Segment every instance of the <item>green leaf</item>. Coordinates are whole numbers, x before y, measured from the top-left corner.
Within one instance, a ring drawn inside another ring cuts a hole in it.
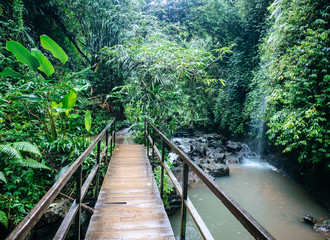
[[[221,79],[219,79],[223,86],[226,86],[223,80]]]
[[[73,108],[76,102],[77,98],[77,96],[75,92],[71,89],[69,93],[65,95],[65,96],[62,101],[62,104],[63,108]]]
[[[9,41],[6,43],[6,47],[8,51],[12,52],[15,56],[17,60],[27,65],[33,69],[34,70],[38,69],[38,68],[40,65],[37,59],[23,46],[19,43],[15,41]]]
[[[67,75],[65,78],[65,80],[67,80],[75,76],[76,76],[80,75],[84,73],[90,69],[91,69],[91,67],[87,67],[87,68],[81,70],[81,71],[70,74],[72,75]]]
[[[34,94],[29,94],[31,95],[22,95],[15,98],[16,99],[21,99],[26,100],[32,102],[42,102],[43,100],[44,99]]]
[[[92,121],[91,118],[91,114],[89,110],[87,110],[85,114],[85,125],[87,132],[89,132],[91,128]]]
[[[39,156],[42,156],[41,152],[39,151],[38,147],[28,142],[17,142],[10,144],[15,148],[20,151],[28,152]]]
[[[6,213],[2,211],[0,211],[0,223],[2,223],[7,229],[8,227],[8,219]]]
[[[54,182],[56,182],[66,171],[70,166],[70,164],[67,165],[62,168],[61,169],[55,176],[54,178]]]
[[[63,65],[67,62],[68,58],[67,54],[64,51],[57,43],[47,36],[45,35],[41,35],[43,36],[40,36],[41,43],[43,47],[44,48],[52,53],[53,56],[61,61]]]
[[[54,108],[56,111],[57,112],[61,113],[66,112],[66,113],[74,109],[72,108],[68,108],[58,107],[54,107]]]
[[[5,177],[4,173],[0,171],[0,181],[2,181],[6,183],[7,183],[6,177]]]
[[[22,75],[11,68],[9,67],[5,68],[0,74],[0,76],[5,77],[15,77],[26,78],[26,76]]]
[[[4,145],[0,145],[0,152],[1,152],[8,155],[12,157],[16,160],[22,161],[23,159],[23,158],[20,152],[15,148],[9,145],[10,144],[6,144]]]
[[[69,119],[75,119],[79,117],[81,115],[77,114],[71,114],[69,117]]]
[[[74,87],[74,90],[77,92],[83,91],[88,89],[91,85],[88,83],[84,85],[78,85]]]
[[[48,58],[43,55],[38,49],[34,48],[35,49],[31,49],[31,54],[38,59],[40,66],[38,69],[46,74],[48,78],[54,71],[54,68],[50,61],[49,62]]]
[[[26,159],[24,159],[19,165],[24,167],[33,168],[41,169],[52,170],[49,167],[35,160],[28,158]]]

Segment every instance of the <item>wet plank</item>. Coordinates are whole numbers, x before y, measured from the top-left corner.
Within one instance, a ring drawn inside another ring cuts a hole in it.
[[[91,240],[102,239],[145,239],[174,240],[174,235],[169,220],[165,211],[156,185],[151,167],[147,158],[145,149],[143,145],[117,145],[115,149],[95,207],[95,211],[90,222],[85,239]]]

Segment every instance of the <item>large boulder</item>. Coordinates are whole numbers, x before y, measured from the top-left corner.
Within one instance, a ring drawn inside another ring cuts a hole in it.
[[[215,153],[214,155],[214,159],[216,163],[220,163],[223,164],[225,163],[226,155],[223,153]]]
[[[190,150],[189,155],[197,157],[201,157],[205,158],[207,154],[207,148],[204,148],[206,147],[200,145],[196,145],[195,147],[191,145],[190,146]]]
[[[232,152],[235,153],[240,151],[241,149],[242,151],[242,143],[238,142],[228,141],[226,147],[226,148],[228,152]]]
[[[43,215],[34,228],[34,229],[31,234],[32,234],[30,239],[40,240],[41,239],[49,239],[49,236],[54,236],[62,221],[65,217],[71,206],[71,202],[67,199],[63,199],[56,202],[52,203],[47,210]]]
[[[223,164],[215,163],[211,163],[209,164],[202,164],[201,166],[204,171],[213,177],[229,176],[229,170],[228,166],[227,166]]]
[[[227,139],[223,136],[219,134],[213,133],[211,134],[209,134],[205,135],[208,141],[212,141],[213,140],[225,142],[226,140]]]
[[[194,129],[190,127],[180,127],[182,128],[178,129],[174,135],[176,137],[189,137],[194,135]]]
[[[69,200],[67,199],[63,199],[58,202],[54,203],[53,202],[44,214],[43,213],[42,219],[44,222],[49,223],[53,223],[57,221],[61,220],[65,217],[71,206],[71,204]]]
[[[216,148],[214,149],[221,148],[224,152],[225,147],[220,143],[216,141],[211,141],[208,143],[208,147],[211,148]]]

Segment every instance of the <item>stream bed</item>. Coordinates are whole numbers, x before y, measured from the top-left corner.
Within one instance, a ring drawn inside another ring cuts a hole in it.
[[[230,170],[230,175],[221,177],[215,179],[216,183],[230,196],[242,206],[246,210],[277,239],[282,240],[317,240],[328,239],[323,235],[312,230],[312,225],[302,222],[303,215],[310,215],[316,218],[325,218],[329,217],[327,211],[319,206],[307,193],[302,186],[291,179],[278,173],[275,168],[266,162],[254,157],[244,157],[241,164],[227,164]],[[248,239],[254,239],[226,208],[202,182],[197,184],[192,184],[188,191],[188,195],[191,200],[215,239],[231,240]],[[198,230],[188,213],[187,222],[186,239],[191,240],[202,239]],[[180,234],[180,210],[170,217],[171,224],[177,240]],[[181,145],[181,150],[185,147]]]

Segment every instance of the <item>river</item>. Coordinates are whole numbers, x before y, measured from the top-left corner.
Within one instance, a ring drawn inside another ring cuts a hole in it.
[[[216,183],[220,186],[245,209],[278,240],[320,240],[325,238],[322,235],[313,231],[311,226],[301,221],[302,217],[307,214],[311,215],[315,218],[323,218],[328,217],[326,211],[322,208],[307,194],[302,185],[298,184],[292,180],[277,173],[272,166],[256,158],[245,158],[242,164],[229,164],[230,172],[230,176],[217,178]],[[189,188],[188,195],[208,227],[215,239],[229,240],[250,239],[254,239],[241,225],[214,195],[204,185],[200,184]],[[187,222],[187,240],[193,240],[202,239],[190,216]],[[170,219],[176,238],[179,239],[180,229],[180,210],[176,214],[171,216]]]

